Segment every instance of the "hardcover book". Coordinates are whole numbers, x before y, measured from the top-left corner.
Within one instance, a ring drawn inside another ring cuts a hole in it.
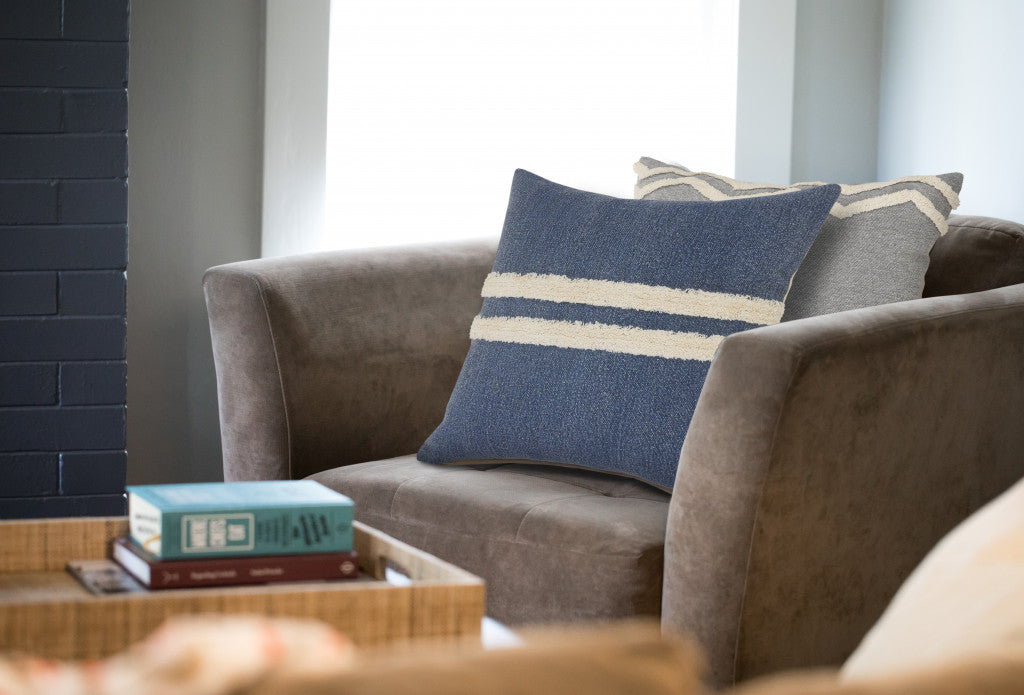
[[[91,593],[99,595],[144,592],[145,588],[119,565],[107,558],[97,560],[74,560],[66,563],[66,571],[76,578]]]
[[[341,552],[351,551],[353,542],[353,503],[351,499],[314,481],[259,481],[128,486],[130,536],[144,549],[161,559],[225,556]]]
[[[353,551],[328,553],[307,553],[291,555],[208,557],[174,560],[163,560],[141,548],[131,538],[115,538],[112,550],[113,559],[141,584],[150,589],[188,588],[336,579],[352,579],[358,576],[357,554]]]

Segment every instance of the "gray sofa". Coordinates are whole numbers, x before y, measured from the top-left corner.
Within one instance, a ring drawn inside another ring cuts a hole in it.
[[[469,344],[468,332],[495,249],[493,241],[252,260],[211,268],[204,278],[218,382],[226,480],[313,478],[354,498],[359,519],[478,574],[487,581],[489,615],[509,624],[577,621],[660,614],[664,627],[693,633],[707,650],[713,682],[722,685],[783,668],[840,664],[875,622],[900,584],[943,533],[1024,475],[1024,226],[989,218],[952,216],[949,231],[933,248],[923,299],[804,319],[735,334],[724,340],[712,365],[682,449],[672,496],[637,481],[575,469],[512,462],[446,468],[419,463],[413,454],[440,420]]]

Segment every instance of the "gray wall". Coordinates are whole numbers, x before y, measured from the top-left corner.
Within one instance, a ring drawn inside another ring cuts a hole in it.
[[[884,0],[798,0],[796,19],[791,177],[794,182],[820,180],[853,183],[875,181],[877,167],[879,84],[881,72]]]
[[[256,0],[132,0],[129,114],[131,188],[129,202],[131,275],[128,280],[128,482],[139,483],[217,480],[223,478],[216,390],[207,317],[200,284],[203,271],[211,265],[259,256],[261,218],[264,3]]]
[[[1024,4],[1016,0],[888,0],[885,15],[885,57],[882,76],[878,173],[883,179],[910,173],[939,173],[959,170],[965,175],[959,212],[1024,220],[1024,176],[1021,165],[1024,160],[1024,139],[1021,124],[1024,105],[1024,58],[1019,47],[1021,31],[1024,27]]]
[[[740,0],[736,161],[737,178],[780,184],[811,180],[839,181],[851,183],[875,180],[878,137],[878,115],[884,0]]]
[[[740,0],[737,73],[736,156],[735,176],[742,180],[782,184],[791,183],[795,33],[798,0]]]
[[[781,183],[816,180],[850,183],[960,170],[965,175],[959,213],[991,215],[1024,221],[1024,175],[1020,174],[1024,143],[1019,123],[1024,107],[1024,57],[1017,48],[1019,31],[1024,25],[1024,4],[1018,0],[805,0],[741,0],[736,177]]]

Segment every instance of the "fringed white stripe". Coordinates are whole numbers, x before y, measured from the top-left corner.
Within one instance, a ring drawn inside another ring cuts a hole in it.
[[[706,184],[703,178],[710,178],[721,182],[735,191],[745,191],[763,189],[771,189],[751,196],[771,195],[799,190],[824,184],[820,182],[799,182],[783,188],[768,184],[745,183],[723,176],[706,172],[692,172],[680,167],[669,166],[657,167],[649,167],[638,161],[633,167],[639,178],[635,191],[635,197],[639,198],[661,188],[674,185],[689,185],[714,200],[746,196],[733,196],[722,192],[713,186],[707,185],[706,188],[695,183],[697,181]],[[905,183],[920,183],[931,187],[940,193],[954,210],[959,207],[960,200],[956,191],[942,179],[936,176],[907,176],[884,182],[874,182],[859,184],[841,184],[841,195],[852,195],[885,188]],[[662,179],[641,185],[640,181],[651,177],[666,174],[672,174],[686,179],[682,181],[676,179]],[[945,225],[936,223],[941,233]],[[941,216],[929,200],[928,205]],[[931,214],[922,209],[925,214],[935,221]],[[709,188],[714,193],[706,193]]]
[[[830,213],[839,218],[847,218],[863,213],[910,202],[916,206],[920,212],[929,218],[939,231],[940,235],[944,235],[948,230],[948,223],[946,217],[939,212],[927,197],[915,190],[901,191],[856,201],[847,205],[836,203]]]
[[[959,197],[955,190],[939,177],[931,176],[907,176],[885,182],[880,182],[849,185],[845,184],[841,185],[841,195],[851,195],[876,190],[905,183],[922,183],[935,189],[943,195],[953,210],[958,208],[960,202]],[[801,183],[793,186],[801,186],[806,185]]]
[[[815,186],[820,184],[803,184],[782,188],[764,184],[760,185],[746,184],[734,188],[734,190],[744,190],[769,189],[758,193],[747,193],[739,195],[733,195],[720,190],[695,174],[691,174],[684,177],[661,179],[641,185],[637,184],[634,189],[636,198],[641,198],[653,192],[662,188],[681,185],[689,186],[711,200],[717,201],[722,200],[777,195],[802,190],[807,187]],[[728,184],[730,180],[717,176],[710,177]],[[708,176],[704,173],[700,176]]]
[[[485,280],[482,291],[482,297],[509,297],[574,303],[727,320],[733,320],[762,325],[780,322],[784,309],[783,302],[737,294],[713,292],[694,289],[682,289],[625,282],[565,277],[561,275],[529,273],[525,274],[492,272]]]
[[[837,202],[829,213],[838,218],[848,218],[855,215],[909,202],[913,203],[935,226],[940,235],[944,235],[948,230],[947,219],[928,198],[918,191],[905,189],[864,199],[845,205]],[[795,184],[790,187],[756,194],[731,195],[721,191],[702,179],[689,176],[685,178],[661,179],[635,188],[635,198],[641,198],[654,191],[664,187],[683,185],[691,187],[707,199],[714,201],[774,195],[791,192],[819,184]],[[868,187],[855,192],[891,185],[887,183],[878,185],[863,184]],[[954,210],[959,204],[959,200],[952,188],[945,186],[955,199]],[[860,188],[862,186],[842,186],[844,195],[848,193],[847,189]],[[905,181],[924,182],[922,178],[913,178]],[[722,177],[713,176],[721,181]],[[941,179],[934,179],[944,184]]]
[[[700,334],[646,329],[605,324],[558,321],[521,317],[478,317],[474,319],[470,333],[470,339],[574,349],[592,350],[671,359],[710,361],[724,336],[708,336]]]
[[[753,183],[743,182],[720,175],[706,172],[694,172],[681,167],[668,165],[660,167],[649,167],[638,161],[634,166],[634,170],[640,179],[644,179],[659,175],[672,174],[689,177],[700,176],[716,179],[726,184],[734,190],[772,189],[772,193],[784,192],[778,185],[765,183]],[[792,190],[798,190],[798,187],[806,186],[825,185],[821,182],[806,182],[793,185]]]

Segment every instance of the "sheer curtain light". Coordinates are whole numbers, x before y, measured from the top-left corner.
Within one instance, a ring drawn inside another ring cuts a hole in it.
[[[623,197],[632,196],[632,163],[645,154],[729,174],[734,166],[738,0],[649,0],[640,4],[623,0],[375,0],[371,3],[331,0],[326,185],[326,242],[332,248],[376,246],[496,235],[500,232],[513,171],[520,167],[563,184]]]

